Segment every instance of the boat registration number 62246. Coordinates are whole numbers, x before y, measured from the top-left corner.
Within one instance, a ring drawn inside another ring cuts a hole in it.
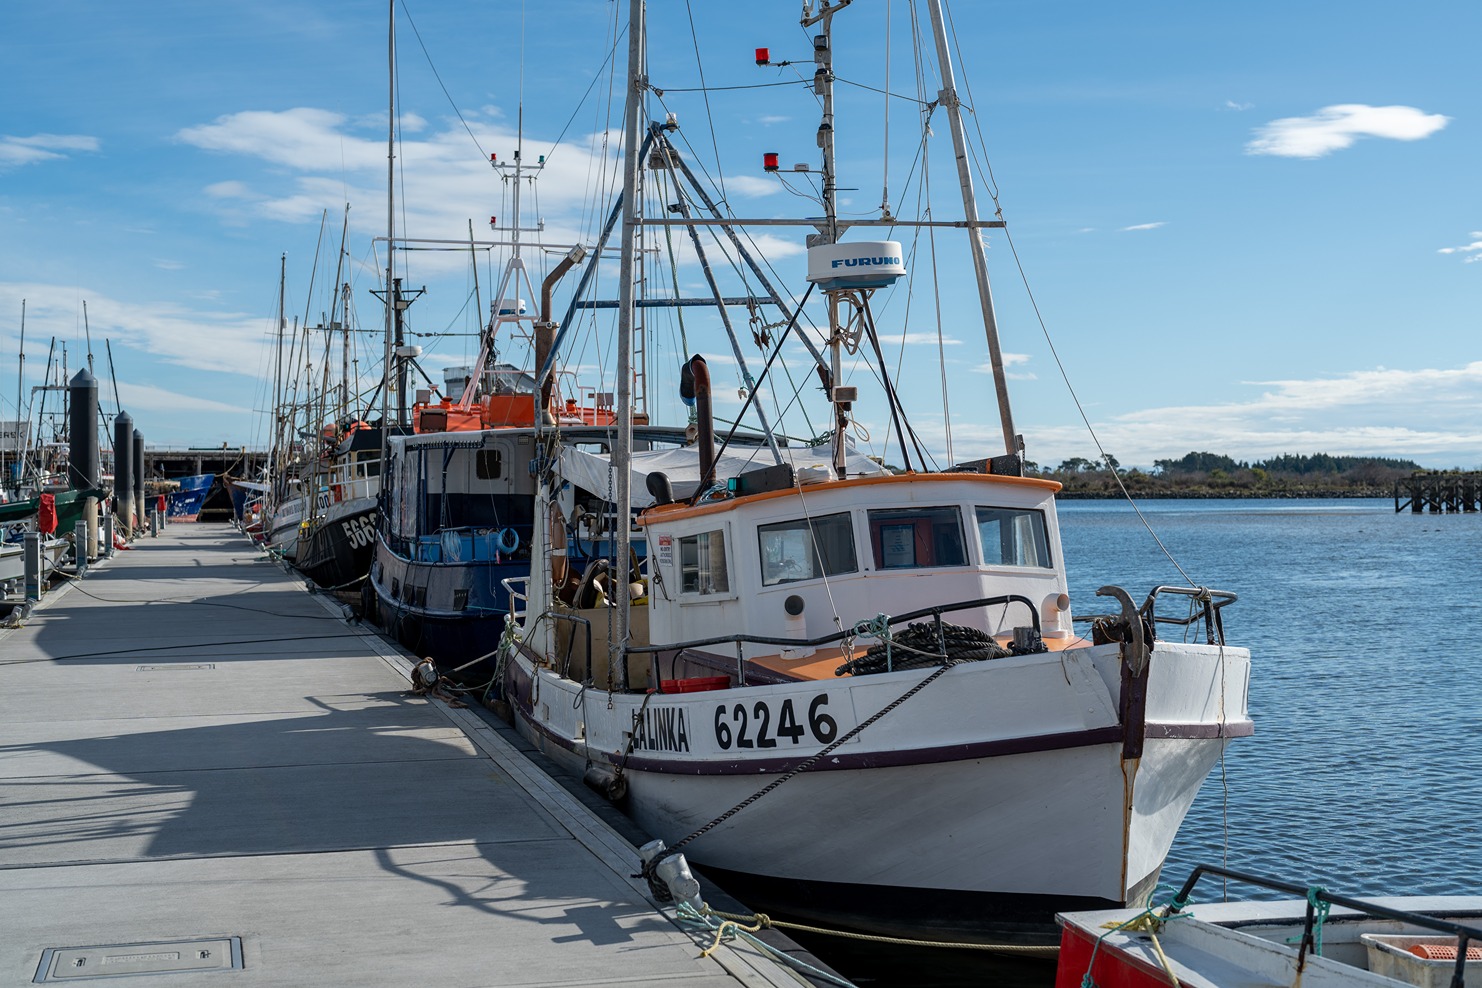
[[[779,748],[779,742],[797,746],[806,740],[820,744],[828,744],[840,737],[841,727],[829,708],[830,694],[822,693],[809,698],[789,698],[717,704],[713,717],[715,740],[722,750]]]

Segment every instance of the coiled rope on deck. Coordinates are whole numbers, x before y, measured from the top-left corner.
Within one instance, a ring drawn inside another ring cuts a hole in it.
[[[922,668],[941,665],[946,662],[982,661],[1005,657],[1012,653],[997,643],[991,635],[978,629],[944,622],[921,622],[909,624],[903,632],[890,631],[888,616],[882,615],[875,620],[858,622],[855,629],[856,635],[877,637],[878,641],[863,655],[846,662],[836,670],[836,675],[864,675],[898,670]]]

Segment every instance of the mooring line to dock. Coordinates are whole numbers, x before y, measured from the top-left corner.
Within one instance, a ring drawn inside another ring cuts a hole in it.
[[[53,662],[71,659],[101,657],[142,652],[154,652],[181,649],[203,649],[223,646],[351,638],[360,636],[354,633],[325,635],[307,635],[239,640],[214,641],[152,646],[127,649],[109,649],[100,651],[12,660],[0,660],[0,666],[6,666],[44,662]]]
[[[137,599],[123,599],[102,597],[82,588],[73,574],[59,574],[71,582],[67,585],[91,599],[106,603],[129,604],[179,603],[224,607],[252,612],[277,616],[279,612],[222,601],[204,599],[198,596],[190,597],[149,597]],[[342,620],[332,615],[311,615],[295,615],[306,620]],[[249,591],[251,587],[232,592],[229,597]],[[266,583],[260,581],[252,587],[266,586]]]
[[[682,917],[692,913],[695,918],[716,917],[726,921],[717,929],[718,933],[730,926],[745,932],[754,932],[768,928],[792,930],[856,940],[902,946],[986,951],[1019,956],[1058,957],[1060,947],[1053,945],[991,944],[968,942],[936,941],[894,937],[840,930],[774,919],[764,913],[740,914],[718,911],[705,904],[697,911],[686,903],[679,903],[679,911]]]

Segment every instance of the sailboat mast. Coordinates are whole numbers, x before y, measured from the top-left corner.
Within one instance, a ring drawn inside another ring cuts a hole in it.
[[[282,413],[283,390],[282,385],[282,365],[284,334],[286,326],[285,313],[286,257],[286,253],[280,255],[280,278],[279,301],[277,318],[278,330],[275,362],[273,402],[270,417],[272,433],[269,463],[272,475],[269,479],[269,489],[275,498],[279,495],[277,484],[282,454],[281,444],[283,431],[280,420]]]
[[[16,402],[18,428],[27,428],[28,415],[25,409],[26,405],[23,378],[23,370],[25,357],[24,342],[26,315],[26,300],[22,299],[22,305],[20,331],[19,360],[17,370],[17,404]]]
[[[998,404],[1006,454],[1018,454],[1020,443],[1014,428],[999,337],[981,233],[977,225],[978,213],[967,154],[966,136],[961,113],[961,102],[956,91],[953,66],[945,28],[940,0],[927,0],[942,82],[938,103],[947,111],[964,207],[964,220],[968,220],[971,250]]]
[[[340,417],[343,422],[351,414],[350,398],[350,338],[349,313],[351,298],[350,282],[346,281],[342,286],[341,315],[342,346],[341,361],[341,388]]]
[[[381,460],[383,472],[388,454],[390,429],[389,416],[390,407],[389,386],[394,379],[392,375],[393,325],[396,315],[397,301],[394,294],[393,269],[395,225],[394,220],[394,177],[396,110],[396,70],[395,15],[396,0],[388,0],[388,155],[387,210],[387,252],[385,276],[386,306],[383,357],[383,385],[381,389]]]
[[[627,685],[626,647],[630,632],[629,560],[631,549],[631,453],[633,437],[631,368],[632,360],[632,333],[635,311],[635,248],[642,208],[638,190],[640,174],[639,143],[644,124],[644,99],[647,88],[644,45],[645,35],[645,0],[631,0],[629,21],[628,88],[624,119],[624,149],[623,204],[618,321],[616,403],[617,433],[611,458],[615,487],[615,557],[610,575],[610,598],[614,604],[614,628],[610,648],[610,662],[620,688]]]

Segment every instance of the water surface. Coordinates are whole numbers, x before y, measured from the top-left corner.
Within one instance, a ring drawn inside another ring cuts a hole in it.
[[[1139,506],[1167,554],[1125,501],[1061,501],[1058,508],[1075,613],[1094,614],[1116,609],[1094,591],[1105,584],[1121,585],[1139,602],[1155,584],[1187,585],[1186,580],[1240,596],[1224,613],[1228,641],[1252,651],[1250,706],[1257,734],[1232,741],[1226,758],[1206,782],[1172,849],[1163,881],[1179,885],[1196,863],[1210,863],[1348,894],[1446,894],[1482,892],[1482,785],[1475,773],[1482,732],[1482,515],[1397,515],[1390,500],[1158,500]],[[1051,985],[1054,968],[949,952],[847,947],[820,937],[807,943],[861,985]],[[1206,877],[1194,894],[1196,902],[1221,898],[1220,885]],[[1231,883],[1230,898],[1259,898],[1257,891]]]

